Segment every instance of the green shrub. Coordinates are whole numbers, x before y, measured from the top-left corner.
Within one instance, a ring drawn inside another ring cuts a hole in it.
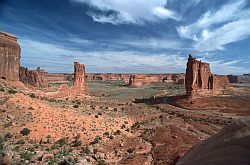
[[[4,125],[4,128],[8,128],[8,127],[12,126],[13,122],[12,121],[8,122],[8,123]]]
[[[64,137],[64,138],[59,139],[56,143],[59,144],[62,148],[63,145],[67,144],[68,140],[68,139]]]
[[[118,129],[115,133],[114,131],[114,135],[120,135],[121,133],[120,129],[119,131]]]
[[[89,153],[90,155],[90,150],[88,146],[82,148],[82,153],[84,153],[88,155]]]
[[[73,108],[79,108],[79,106],[80,105],[77,104],[73,105]]]
[[[20,153],[20,155],[21,159],[28,160],[30,161],[32,156],[34,155],[34,154],[28,151]]]
[[[81,146],[82,145],[82,141],[80,139],[76,139],[78,140],[75,140],[73,146],[76,147]]]
[[[36,95],[33,93],[32,92],[29,96],[32,98],[36,98]]]
[[[4,138],[7,139],[9,139],[13,137],[13,135],[9,133],[5,134]]]
[[[134,148],[130,148],[126,151],[131,154],[135,152],[135,149]]]
[[[3,92],[5,92],[5,89],[1,87],[0,86],[0,91]]]
[[[98,160],[97,165],[106,165],[105,161],[103,160]]]
[[[25,128],[21,131],[19,132],[24,136],[30,135],[28,134],[32,131],[30,129],[26,128]]]
[[[17,91],[13,89],[9,89],[8,92],[10,94],[16,94],[17,92]]]

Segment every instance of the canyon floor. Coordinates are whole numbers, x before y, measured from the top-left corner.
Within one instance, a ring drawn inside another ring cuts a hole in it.
[[[54,84],[48,88],[39,88],[29,87],[19,83],[11,83],[0,79],[0,153],[7,153],[2,155],[2,160],[5,161],[11,160],[12,164],[47,164],[51,165],[56,164],[96,164],[100,165],[109,164],[148,165],[152,164],[163,165],[173,165],[181,157],[193,146],[203,140],[219,132],[222,128],[241,116],[246,116],[250,114],[250,77],[241,77],[241,82],[233,85],[217,96],[213,96],[206,98],[200,98],[189,100],[184,99],[185,90],[183,85],[179,85],[172,83],[154,83],[149,86],[143,87],[128,87],[122,81],[92,82],[88,82],[89,94],[81,96],[56,99],[48,97],[47,93],[54,91],[58,88],[59,84]]]

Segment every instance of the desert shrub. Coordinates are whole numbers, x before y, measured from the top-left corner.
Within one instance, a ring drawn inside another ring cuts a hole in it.
[[[23,130],[19,132],[24,136],[30,135],[28,134],[32,131],[31,130],[27,128],[23,128]]]
[[[88,146],[82,148],[82,153],[87,154],[87,155],[90,154],[90,150]]]
[[[80,105],[77,104],[73,105],[73,108],[79,108],[79,106]]]
[[[109,136],[109,132],[104,132],[103,135],[108,136]]]
[[[61,151],[61,155],[66,156],[68,156],[70,153],[69,149],[66,148]]]
[[[54,160],[50,160],[48,163],[48,165],[56,165],[56,161]]]
[[[126,151],[131,154],[135,152],[135,149],[134,148],[130,148]]]
[[[13,135],[9,133],[5,134],[4,138],[7,139],[9,139],[13,137]]]
[[[120,135],[121,133],[120,129],[119,131],[118,129],[115,133],[114,131],[114,135]]]
[[[5,89],[1,87],[0,86],[0,91],[3,92],[5,92]]]
[[[97,165],[106,165],[105,161],[103,160],[98,160]]]
[[[138,129],[140,126],[139,122],[137,122],[135,123],[130,127],[134,130],[135,129]]]
[[[4,125],[4,128],[8,128],[8,127],[12,126],[13,122],[12,121],[8,122],[8,123]]]
[[[73,146],[76,147],[78,147],[82,145],[82,141],[80,139],[76,139],[74,142]]]
[[[96,136],[93,142],[95,144],[100,142],[101,138],[102,137]]]
[[[17,91],[13,89],[9,89],[8,92],[10,94],[16,94],[17,92]]]
[[[20,154],[20,158],[25,160],[29,160],[30,161],[32,156],[35,155],[31,152],[27,151],[25,152],[21,152]]]
[[[125,129],[126,127],[126,125],[124,123],[121,127],[121,129]]]
[[[56,143],[60,145],[61,146],[65,145],[66,143],[67,145],[68,139],[64,137],[64,138],[59,139]]]
[[[33,93],[32,92],[29,96],[32,98],[36,98],[36,95]]]

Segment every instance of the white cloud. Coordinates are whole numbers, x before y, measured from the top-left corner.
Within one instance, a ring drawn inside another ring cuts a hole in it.
[[[185,72],[187,57],[182,55],[179,53],[174,54],[170,53],[158,54],[149,54],[140,52],[132,51],[88,51],[86,52],[78,50],[71,49],[61,46],[54,44],[36,41],[28,39],[22,39],[20,40],[22,51],[22,56],[21,60],[23,66],[31,67],[32,70],[39,66],[50,72],[73,72],[73,62],[78,61],[85,64],[87,72],[109,72],[120,73],[124,72],[131,73],[168,73]],[[229,61],[217,60],[217,61],[205,59],[208,57],[204,56],[201,60],[209,62],[214,73],[224,74],[241,73],[245,72],[246,68],[240,66],[240,60]]]
[[[114,11],[114,13],[104,14],[105,13],[99,14],[92,12],[88,12],[88,15],[92,17],[94,21],[103,23],[120,24],[128,24],[126,23],[140,24],[144,22],[145,21],[156,21],[159,19],[169,19],[180,20],[180,16],[173,11],[170,10],[166,8],[167,2],[167,0],[147,0],[145,3],[145,0],[72,0],[70,1],[81,3],[83,3],[95,8],[104,12],[110,11]]]
[[[182,41],[173,39],[163,38],[165,39],[151,38],[144,38],[140,39],[136,38],[130,38],[128,39],[124,38],[118,41],[120,42],[118,43],[130,46],[133,46],[138,48],[142,48],[159,49],[179,49],[177,50],[183,49],[187,49],[186,46],[187,45],[184,45]]]
[[[196,22],[187,26],[182,26],[177,28],[177,31],[182,38],[192,39],[195,43],[195,48],[200,51],[206,51],[221,50],[225,48],[223,46],[229,43],[238,41],[249,37],[250,30],[249,26],[250,16],[250,10],[245,8],[247,4],[247,0],[235,0],[229,2],[216,11],[209,11],[206,13]]]

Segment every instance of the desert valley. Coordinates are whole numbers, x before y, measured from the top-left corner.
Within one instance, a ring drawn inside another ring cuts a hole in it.
[[[216,75],[211,73],[209,64],[196,59],[191,55],[187,56],[186,73],[174,74],[124,74],[104,73],[96,74],[86,73],[84,64],[77,62],[73,63],[74,73],[49,73],[39,67],[34,71],[24,67],[20,67],[21,50],[16,37],[1,31],[0,36],[0,126],[0,150],[1,154],[0,163],[5,165],[14,164],[96,164],[100,165],[107,164],[132,164],[136,165],[165,164],[169,165],[178,164],[194,164],[198,162],[204,162],[201,164],[209,164],[213,162],[228,162],[235,163],[239,161],[243,164],[249,163],[249,139],[250,119],[244,118],[250,114],[250,75]],[[236,155],[230,157],[231,153]]]
[[[250,21],[250,0],[20,0],[0,0],[0,165],[250,165]]]

